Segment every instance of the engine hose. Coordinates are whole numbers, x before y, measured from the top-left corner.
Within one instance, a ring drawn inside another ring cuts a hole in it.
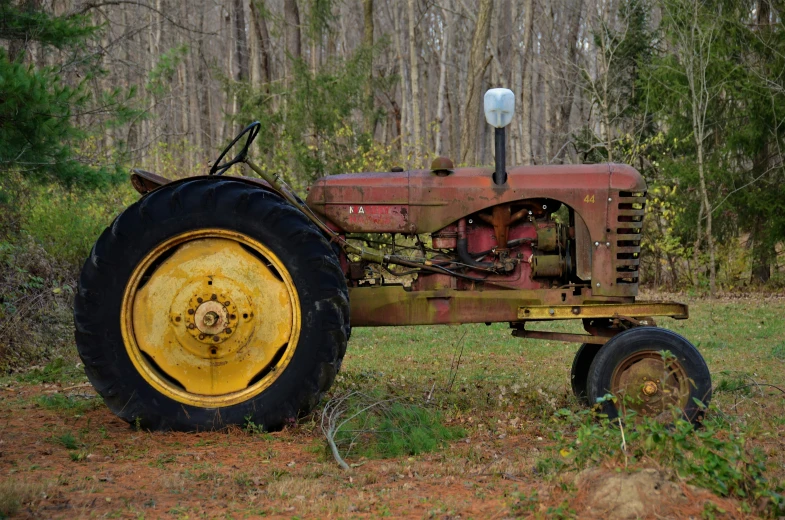
[[[395,256],[391,256],[387,258],[387,263],[409,267],[414,267],[423,270],[442,274],[446,274],[471,281],[480,282],[486,281],[482,278],[465,275],[440,266],[432,264],[428,260],[427,263],[414,261]]]
[[[522,238],[518,239],[508,240],[507,248],[511,248],[517,246],[524,243],[530,243],[535,241],[537,239],[529,238]],[[471,256],[476,258],[481,257],[493,252],[497,248],[493,248],[485,251],[477,252],[473,253],[469,253]]]
[[[494,270],[495,266],[493,262],[478,262],[468,253],[468,243],[466,231],[466,222],[465,218],[461,218],[458,223],[457,253],[461,262],[473,268],[488,269]]]

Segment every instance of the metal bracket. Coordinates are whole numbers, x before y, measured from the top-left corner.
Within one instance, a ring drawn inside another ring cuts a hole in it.
[[[688,305],[675,302],[636,302],[615,304],[607,303],[576,305],[528,306],[518,307],[518,320],[558,320],[584,318],[644,318],[652,316],[667,316],[677,319],[685,319],[689,318]]]
[[[568,342],[599,344],[601,345],[607,342],[613,336],[598,336],[586,334],[561,333],[546,331],[530,331],[522,328],[513,329],[512,336],[519,338],[541,339]],[[620,330],[615,332],[621,332]]]

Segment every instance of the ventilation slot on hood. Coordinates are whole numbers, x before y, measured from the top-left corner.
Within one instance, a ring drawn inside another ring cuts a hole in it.
[[[615,263],[617,284],[637,284],[639,280],[639,260],[642,228],[645,210],[646,192],[620,192],[619,197],[616,236],[616,254]]]

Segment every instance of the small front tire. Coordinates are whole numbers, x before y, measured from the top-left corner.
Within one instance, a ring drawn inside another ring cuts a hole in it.
[[[598,344],[583,343],[575,354],[571,370],[571,385],[573,393],[584,406],[589,404],[587,393],[587,383],[588,375],[592,362],[599,351],[602,345]]]
[[[590,367],[587,380],[587,389],[590,404],[600,402],[601,409],[610,419],[633,410],[640,415],[669,420],[671,411],[674,407],[680,409],[686,419],[694,423],[699,422],[711,398],[712,390],[709,370],[702,356],[690,342],[678,334],[669,330],[652,327],[638,327],[620,333],[609,340],[599,351]],[[614,399],[602,399],[609,393]]]

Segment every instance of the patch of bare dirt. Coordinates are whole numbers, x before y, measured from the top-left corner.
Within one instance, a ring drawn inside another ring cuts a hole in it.
[[[643,518],[701,518],[704,510],[717,511],[725,511],[728,518],[736,518],[737,505],[731,501],[719,498],[708,492],[680,482],[674,482],[662,471],[652,468],[630,473],[603,468],[592,468],[583,471],[576,476],[574,481],[578,491],[573,503],[581,509],[582,517],[601,518],[608,520],[623,520]]]
[[[80,517],[157,518],[270,517],[333,518],[390,516],[396,518],[547,518],[573,514],[581,518],[699,518],[709,500],[727,512],[722,518],[738,518],[737,505],[669,480],[655,470],[629,474],[604,469],[590,470],[555,483],[544,479],[533,470],[547,443],[538,433],[539,421],[532,418],[514,435],[490,435],[480,428],[469,431],[471,435],[439,453],[385,460],[359,460],[349,473],[339,469],[330,457],[315,422],[306,422],[291,429],[268,435],[251,435],[239,429],[218,432],[186,433],[136,432],[97,401],[87,409],[52,409],[41,405],[41,396],[60,392],[91,400],[90,387],[24,386],[0,389],[0,480],[18,482],[21,486],[0,486],[0,493],[22,489],[26,494],[15,516],[21,518],[75,518]]]

